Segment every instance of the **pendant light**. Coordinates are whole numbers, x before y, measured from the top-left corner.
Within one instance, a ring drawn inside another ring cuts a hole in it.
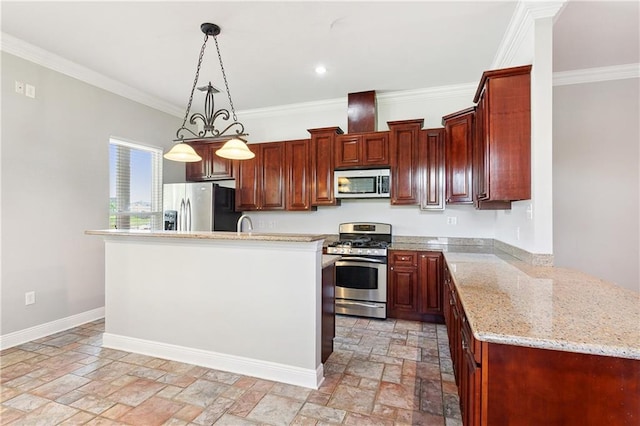
[[[164,157],[169,160],[185,162],[194,162],[203,160],[186,141],[227,141],[221,148],[216,151],[216,155],[224,158],[242,160],[254,158],[255,154],[248,148],[246,140],[241,138],[248,135],[244,132],[244,125],[238,121],[234,107],[216,36],[222,31],[218,25],[210,23],[203,23],[200,28],[205,35],[199,56],[195,77],[182,125],[176,132],[176,143]],[[211,35],[214,39],[231,111],[231,115],[227,109],[214,110],[214,94],[219,92],[210,82],[204,87],[198,89],[202,91],[206,91],[204,113],[193,113],[189,119],[191,126],[201,122],[202,129],[196,133],[185,127],[190,111],[207,42]],[[216,128],[214,122],[219,118],[226,122],[231,116],[233,121],[223,129]],[[236,132],[234,136],[226,133]]]

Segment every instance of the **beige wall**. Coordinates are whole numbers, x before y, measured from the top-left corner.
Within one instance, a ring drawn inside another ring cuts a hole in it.
[[[554,87],[553,116],[553,199],[554,249],[555,265],[577,269],[640,292],[640,213],[639,206],[640,190],[639,179],[640,157],[639,105],[640,79],[631,79]]]
[[[75,79],[3,52],[2,57],[1,203],[1,239],[0,336],[104,307],[104,247],[100,238],[83,235],[86,229],[106,228],[108,224],[109,192],[108,145],[110,135],[142,143],[168,148],[181,120]],[[15,93],[13,83],[17,80],[36,86],[36,99]],[[184,175],[184,167],[164,162],[165,179],[181,179]],[[36,304],[25,306],[25,294],[29,291],[36,291]]]

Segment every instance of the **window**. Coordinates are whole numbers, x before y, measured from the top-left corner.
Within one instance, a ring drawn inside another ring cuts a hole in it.
[[[109,227],[120,229],[161,229],[162,219],[162,149],[133,143],[117,139],[111,138],[109,144],[110,182],[110,198]]]

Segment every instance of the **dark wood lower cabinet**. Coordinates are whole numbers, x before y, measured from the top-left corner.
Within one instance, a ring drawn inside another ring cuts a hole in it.
[[[392,250],[389,255],[387,301],[387,316],[391,318],[443,323],[442,303],[442,273],[443,255],[439,252],[425,252]]]
[[[459,395],[463,424],[497,426],[552,425],[563,426],[640,425],[640,360],[485,342],[474,338],[446,265],[444,271],[444,311],[450,348]]]
[[[335,335],[335,265],[333,264],[322,269],[322,323],[321,340],[322,344],[321,357],[322,362],[325,363],[333,351],[333,342]]]

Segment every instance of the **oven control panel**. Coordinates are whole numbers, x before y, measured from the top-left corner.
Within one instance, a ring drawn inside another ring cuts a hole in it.
[[[382,256],[387,256],[387,248],[365,248],[343,247],[327,247],[327,254],[344,254],[359,255]]]

